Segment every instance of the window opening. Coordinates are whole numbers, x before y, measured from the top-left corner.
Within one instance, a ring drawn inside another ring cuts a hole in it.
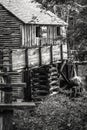
[[[41,29],[39,25],[37,28],[36,26],[36,37],[40,37],[41,35]]]

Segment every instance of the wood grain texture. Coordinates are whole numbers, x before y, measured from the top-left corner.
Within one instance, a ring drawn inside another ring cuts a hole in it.
[[[39,66],[39,48],[34,48],[36,49],[31,48],[33,49],[28,49],[28,66],[30,67]]]
[[[53,55],[53,62],[59,62],[57,61],[61,60],[60,49],[60,45],[55,45],[52,47]]]
[[[15,70],[19,70],[24,68],[25,66],[25,50],[23,49],[14,49],[12,52],[12,69]]]
[[[68,57],[68,52],[67,47],[67,43],[66,43],[62,45],[63,55],[63,59],[66,59],[67,61]]]
[[[50,56],[50,47],[48,46],[49,47],[45,47],[41,48],[41,53],[42,61],[42,65],[45,65],[50,64],[51,59]]]
[[[0,47],[4,47],[2,46],[9,47],[19,47],[21,44],[21,36],[20,25],[23,23],[19,20],[8,11],[1,5],[0,6]]]

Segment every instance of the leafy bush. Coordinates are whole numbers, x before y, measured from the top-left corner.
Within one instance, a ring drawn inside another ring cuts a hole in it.
[[[14,114],[14,121],[15,121],[18,128],[24,128],[23,130],[56,130],[87,130],[87,97],[85,96],[75,99],[70,99],[64,95],[58,94],[59,95],[49,96],[43,102],[38,105],[37,105],[35,109],[31,111],[27,110],[22,111],[24,110],[15,111]]]

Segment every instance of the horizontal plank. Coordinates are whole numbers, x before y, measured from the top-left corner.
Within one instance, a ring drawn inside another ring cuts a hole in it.
[[[5,83],[0,83],[0,88],[6,88],[11,87],[9,88],[16,87],[26,87],[26,83],[13,83],[9,84]]]
[[[28,108],[32,109],[31,108],[36,106],[34,102],[15,102],[10,104],[5,103],[7,104],[3,103],[0,103],[0,110],[1,112],[5,110],[9,110],[18,109],[24,109],[25,108],[30,109]]]
[[[87,61],[74,61],[73,63],[81,65],[83,64],[87,64]]]
[[[9,75],[16,75],[20,73],[16,72],[0,72],[0,76]]]

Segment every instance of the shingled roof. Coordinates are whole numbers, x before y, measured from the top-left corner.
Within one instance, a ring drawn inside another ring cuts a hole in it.
[[[34,24],[49,25],[67,25],[67,23],[66,23],[61,19],[59,18],[54,14],[50,11],[46,11],[46,9],[42,8],[42,5],[38,3],[33,0],[0,0],[0,4],[1,4],[9,11],[18,18],[22,21],[27,24]]]

